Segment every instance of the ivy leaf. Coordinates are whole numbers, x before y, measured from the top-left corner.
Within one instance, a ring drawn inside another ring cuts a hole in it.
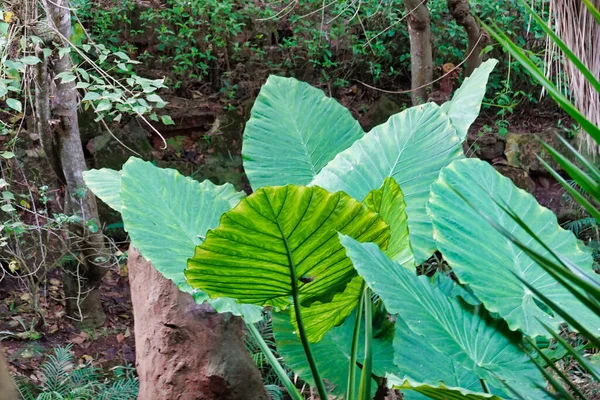
[[[65,71],[56,75],[55,79],[61,79],[61,84],[63,84],[75,81],[77,78],[73,73],[69,71]]]
[[[102,97],[99,93],[95,92],[87,92],[83,98],[82,101],[92,101],[100,99]]]
[[[174,121],[172,119],[169,115],[163,115],[162,117],[161,115],[161,120],[164,125],[175,125]]]
[[[19,61],[25,64],[30,65],[35,65],[41,62],[41,61],[38,57],[34,56],[27,56],[19,59]]]
[[[12,109],[20,113],[21,111],[22,113],[22,103],[18,100],[11,98],[7,98],[6,101],[7,105]]]
[[[112,103],[108,100],[103,100],[99,102],[96,108],[96,111],[99,112],[107,111],[111,109],[112,107]]]

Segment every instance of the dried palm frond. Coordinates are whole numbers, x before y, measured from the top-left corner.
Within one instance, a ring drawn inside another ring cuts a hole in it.
[[[600,78],[600,26],[581,0],[549,0],[549,8],[550,22],[557,34],[596,77]],[[546,58],[546,76],[555,76],[558,88],[566,93],[572,100],[575,106],[596,126],[600,126],[600,95],[578,69],[568,59],[561,55],[559,64],[554,62],[555,56],[559,50],[554,42],[549,40],[547,45]],[[589,154],[594,156],[599,153],[600,147],[588,134],[581,134],[580,139],[580,149],[584,148]],[[592,0],[591,2],[596,8],[600,8],[600,0]]]

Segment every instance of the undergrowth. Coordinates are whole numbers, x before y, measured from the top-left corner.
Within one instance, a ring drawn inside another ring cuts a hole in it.
[[[139,383],[132,370],[127,367],[120,367],[113,369],[112,375],[108,376],[90,363],[78,367],[71,351],[71,344],[64,347],[56,347],[40,367],[38,375],[40,383],[35,383],[22,379],[17,380],[18,390],[24,400],[132,400],[137,398]]]

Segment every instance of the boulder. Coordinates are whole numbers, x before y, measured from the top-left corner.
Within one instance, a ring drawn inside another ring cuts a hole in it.
[[[491,130],[487,131],[473,132],[469,132],[467,139],[463,145],[465,152],[469,156],[476,156],[476,157],[489,162],[504,156],[505,146],[505,139],[501,137],[495,132]]]
[[[393,115],[402,111],[406,108],[396,102],[386,95],[382,95],[378,101],[370,107],[368,111],[360,119],[360,123],[367,132],[379,125],[385,122]]]
[[[560,166],[546,150],[542,145],[541,141],[543,141],[565,155],[569,154],[567,149],[559,140],[557,135],[562,135],[562,131],[558,129],[550,129],[543,132],[535,134],[525,133],[509,133],[506,137],[506,145],[505,154],[507,159],[508,165],[516,168],[520,168],[530,174],[547,174],[547,171],[540,161],[537,157],[538,155],[552,167],[560,173],[562,170]]]
[[[527,172],[522,169],[509,166],[501,165],[497,165],[493,167],[501,174],[511,179],[514,184],[518,187],[532,194],[535,192],[536,187],[535,183],[531,178]]]

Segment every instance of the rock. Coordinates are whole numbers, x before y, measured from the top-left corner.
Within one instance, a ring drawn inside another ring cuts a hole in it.
[[[495,165],[504,154],[505,148],[505,140],[495,132],[491,131],[483,131],[481,132],[470,132],[467,137],[467,139],[463,146],[466,154],[470,157],[474,155],[479,158],[486,161],[492,161]]]
[[[386,95],[382,95],[382,97],[374,104],[369,109],[360,120],[361,124],[366,132],[385,122],[393,115],[402,111],[406,107],[403,107]]]
[[[508,133],[506,137],[506,145],[505,154],[507,159],[508,165],[522,169],[531,174],[547,174],[547,171],[537,157],[538,155],[552,167],[560,173],[562,170],[559,165],[554,159],[545,149],[540,141],[540,139],[565,155],[569,154],[565,146],[561,143],[557,137],[562,131],[555,129],[551,129],[537,134]]]
[[[511,179],[514,184],[518,187],[528,192],[533,194],[535,191],[535,184],[534,182],[527,173],[527,172],[519,168],[508,166],[497,165],[493,167],[501,174]]]

